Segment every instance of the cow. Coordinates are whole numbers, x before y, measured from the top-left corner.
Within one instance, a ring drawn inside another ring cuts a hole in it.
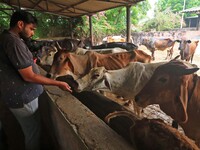
[[[165,63],[167,62],[151,63],[147,63],[133,62],[131,63],[130,63],[125,67],[121,69],[115,70],[108,70],[104,68],[106,67],[96,67],[92,69],[91,70],[88,74],[83,77],[76,80],[77,85],[73,88],[78,92],[87,91],[93,91],[98,90],[106,92],[110,92],[118,96],[119,96],[123,97],[123,101],[128,101],[122,105],[132,104],[132,106],[128,108],[135,110],[134,111],[139,115],[140,113],[140,109],[135,103],[134,99],[135,95],[139,92],[149,79],[153,73],[154,70],[160,65]],[[116,102],[116,97],[115,100]]]
[[[194,54],[198,45],[198,41],[199,43],[198,39],[197,41],[185,40],[175,40],[180,43],[179,46],[179,48],[178,48],[180,51],[181,58],[182,60],[191,61],[192,64]]]
[[[124,49],[126,49],[128,51],[132,51],[138,49],[138,46],[132,43],[126,42],[109,42],[111,43],[106,43],[99,45],[95,46],[91,46],[90,49],[98,49],[113,48],[118,47]]]
[[[78,47],[83,48],[85,45],[84,40],[75,39],[71,39],[65,38],[66,39],[58,40],[56,41],[62,49],[65,49],[69,51],[70,52],[75,51]]]
[[[151,51],[152,60],[155,60],[154,52],[157,50],[159,50],[163,51],[167,49],[167,57],[164,59],[171,59],[173,54],[173,48],[175,44],[176,41],[169,38],[142,38],[140,42],[140,45],[142,45],[146,46],[147,49]]]
[[[58,49],[62,48],[58,45],[51,45],[49,46],[44,46],[37,51],[37,53],[36,57],[38,58],[37,61],[38,64],[44,66],[44,65],[48,65],[51,66],[53,62],[53,59],[55,54],[58,50]],[[89,51],[94,51],[102,54],[115,53],[123,52],[127,52],[127,50],[120,48],[116,47],[118,48],[101,49],[90,50],[82,48],[79,48],[79,46],[76,50],[72,51],[74,53],[79,55],[83,55]]]
[[[190,138],[194,140],[199,147],[200,145],[200,120],[197,118],[200,114],[200,96],[199,92],[200,84],[200,77],[196,74],[194,74],[199,68],[185,65],[182,61],[171,61],[170,62],[160,66],[155,70],[151,78],[139,93],[135,97],[136,102],[139,106],[144,108],[149,105],[154,104],[159,104],[161,110],[171,117],[177,122],[178,122],[183,129],[186,135]]]
[[[103,41],[102,39],[103,43],[119,42],[126,42],[126,38],[125,38],[121,36],[108,36],[104,38],[103,37]]]
[[[151,61],[151,56],[147,54],[144,52],[139,55],[144,55],[142,56],[138,56],[139,54],[138,50],[127,52],[116,53],[110,54],[100,54],[96,52],[90,51],[88,52],[84,55],[75,55],[77,54],[67,52],[63,50],[59,50],[54,56],[53,64],[52,65],[50,71],[47,75],[47,76],[55,79],[60,76],[71,75],[75,79],[79,78],[83,76],[89,72],[93,67],[98,67],[103,66],[107,69],[112,70],[119,69],[124,67],[130,62],[140,61],[141,62],[147,63]]]
[[[84,76],[83,77],[76,80],[78,86],[74,89],[78,92],[87,91],[92,91],[99,90],[108,91],[128,99],[134,99],[135,95],[140,91],[150,78],[156,68],[161,65],[167,63],[167,62],[148,63],[134,62],[130,62],[126,67],[116,70],[109,70],[104,68],[106,67],[96,67],[91,69],[89,73]]]
[[[177,130],[166,124],[163,120],[157,119],[138,118],[134,113],[127,111],[115,111],[111,113],[110,113],[106,116],[104,120],[108,125],[112,125],[115,123],[121,123],[121,122],[118,121],[124,121],[123,123],[127,123],[128,121],[130,125],[125,127],[129,128],[127,130],[129,133],[128,137],[129,136],[132,143],[134,149],[145,150],[171,150],[175,149],[180,150],[199,150],[198,146],[190,139],[186,136],[181,133]]]
[[[120,48],[116,47],[116,48],[101,49],[90,49],[90,50],[82,48],[77,48],[74,52],[74,53],[79,55],[83,55],[88,52],[90,51],[94,51],[102,54],[117,53],[122,52],[127,52],[127,50]]]
[[[38,50],[37,55],[37,63],[40,65],[47,65],[51,66],[53,62],[53,58],[56,52],[58,51],[56,47],[52,45],[50,46],[44,46],[40,49]]]

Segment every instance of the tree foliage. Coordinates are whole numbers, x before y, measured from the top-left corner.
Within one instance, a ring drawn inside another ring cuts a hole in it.
[[[180,18],[181,14],[177,13],[183,9],[183,4],[184,0],[158,0],[156,6],[155,14],[154,18],[153,18],[142,24],[141,25],[141,20],[147,17],[147,13],[150,8],[150,3],[146,0],[138,3],[131,7],[131,25],[136,28],[131,31],[139,31],[144,30],[142,31],[159,30],[169,30],[180,26]],[[77,18],[71,18],[71,19],[63,17],[45,13],[34,11],[33,14],[39,19],[39,24],[35,34],[34,38],[45,38],[52,37],[71,36],[71,31],[75,38],[82,38],[89,37],[89,17],[85,16]],[[119,7],[111,10],[103,11],[93,15],[92,18],[93,31],[94,39],[101,39],[106,36],[111,35],[126,35],[126,7]],[[9,21],[12,11],[8,10],[3,10],[1,9],[0,14],[0,32],[4,29],[9,27]],[[200,0],[191,0],[193,1],[186,0],[186,9],[189,8],[200,5]],[[11,8],[8,6],[1,3],[0,8],[9,8]]]
[[[179,28],[180,27],[181,17],[179,15],[175,14],[168,8],[169,9],[165,9],[167,10],[161,12],[157,11],[156,10],[155,17],[149,20],[143,24],[142,29],[144,31],[153,31],[151,30],[160,31],[167,31],[175,28]]]
[[[170,30],[176,28],[180,28],[181,24],[181,21],[182,13],[179,12],[182,11],[184,6],[184,0],[158,0],[154,12],[155,15],[154,18],[150,19],[143,23],[142,28],[141,30],[146,31],[154,30],[159,31]],[[190,0],[185,0],[185,9],[191,8],[193,7],[200,6],[200,2],[199,0],[195,0],[189,1]],[[195,15],[197,14],[187,13],[183,16],[190,16]],[[183,27],[185,24],[184,22]]]
[[[184,8],[184,1],[185,1],[185,9],[188,9],[193,7],[200,6],[200,0],[163,0],[158,0],[157,5],[158,12],[159,11],[163,11],[169,8],[171,9],[173,13],[178,13],[184,9],[183,6]],[[186,16],[190,16],[195,14],[187,13]]]
[[[9,27],[10,15],[10,11],[8,10],[4,10],[0,11],[0,32],[4,31],[3,30],[8,28]],[[0,7],[0,9],[4,9],[9,8],[7,5],[1,4]]]
[[[101,39],[106,36],[111,35],[125,35],[126,33],[126,8],[124,7],[118,7],[120,8],[111,9],[106,11],[100,12],[92,16],[92,23],[93,29],[94,41],[95,41],[100,38]],[[147,11],[149,10],[150,6],[148,1],[142,1],[136,5],[131,7],[131,24],[137,26],[137,25],[139,21],[140,20],[146,17]],[[84,22],[85,23],[77,25],[76,31],[80,31],[81,30],[83,31],[81,35],[82,36],[89,36],[89,18],[84,16],[83,18]]]

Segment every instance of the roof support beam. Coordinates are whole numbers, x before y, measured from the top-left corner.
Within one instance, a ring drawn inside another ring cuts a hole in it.
[[[89,22],[90,36],[91,42],[91,46],[93,46],[93,34],[92,21],[92,15],[89,15]]]
[[[126,36],[127,34],[126,41],[129,42],[130,42],[131,30],[131,24],[130,15],[130,11],[131,5],[127,6],[126,7],[126,19],[127,27],[126,31],[127,29],[127,33]]]
[[[200,30],[200,14],[198,14],[197,25],[197,30]]]

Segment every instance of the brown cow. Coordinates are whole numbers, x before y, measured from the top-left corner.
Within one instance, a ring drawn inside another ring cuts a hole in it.
[[[108,124],[113,124],[117,121],[114,121],[121,118],[121,121],[124,117],[124,124],[125,122],[125,118],[127,119],[126,122],[133,122],[133,124],[129,126],[127,126],[129,133],[130,138],[134,149],[143,150],[195,150],[199,150],[199,149],[191,139],[181,133],[177,130],[168,125],[163,121],[159,119],[155,119],[139,118],[134,114],[128,111],[115,111],[115,112],[108,114],[105,118],[105,122]]]
[[[75,55],[77,54],[67,52],[63,50],[59,50],[54,56],[54,60],[49,73],[47,76],[55,79],[56,78],[60,76],[70,75],[74,77],[74,79],[76,79],[83,76],[89,72],[93,67],[99,67],[104,66],[106,69],[111,70],[119,69],[125,67],[130,62],[135,62],[137,61],[146,63],[151,61],[151,56],[140,50],[136,50],[134,51],[117,53],[105,54],[100,54],[96,52],[89,51],[84,55]]]
[[[198,89],[200,89],[200,77],[193,73],[200,69],[195,67],[191,68],[180,61],[172,61],[168,63],[160,66],[156,70],[151,78],[140,92],[136,95],[135,100],[139,106],[144,107],[153,104],[159,104],[160,108],[168,115],[170,116],[180,124],[184,131],[187,136],[194,140],[199,147],[200,145],[200,121],[197,116],[200,116],[200,95]]]
[[[173,48],[176,41],[173,40],[169,38],[143,38],[141,41],[140,45],[143,45],[147,47],[147,49],[149,49],[151,51],[152,55],[152,59],[155,60],[154,53],[156,50],[160,50],[163,51],[167,49],[168,49],[167,51],[167,55],[166,59],[169,59],[167,58],[171,59],[173,54]]]
[[[198,45],[198,41],[199,43],[198,39],[197,41],[185,40],[175,40],[180,43],[179,48],[182,61],[183,60],[190,61],[190,59],[192,64],[193,57],[195,52]]]

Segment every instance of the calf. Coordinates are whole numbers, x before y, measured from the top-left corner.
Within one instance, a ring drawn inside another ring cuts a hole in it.
[[[50,71],[47,75],[47,76],[55,79],[56,78],[60,76],[63,76],[70,75],[74,77],[74,79],[80,78],[81,77],[88,73],[93,67],[98,67],[103,66],[107,69],[112,70],[119,69],[124,67],[130,62],[140,61],[143,62],[149,62],[149,55],[143,52],[144,53],[137,52],[137,50],[128,52],[124,52],[111,54],[100,54],[96,52],[91,52],[93,51],[88,52],[84,55],[75,55],[77,54],[67,52],[63,50],[59,50],[54,56],[54,60]],[[139,56],[142,55],[144,56]]]
[[[192,64],[193,57],[195,52],[198,45],[198,43],[199,41],[183,40],[175,40],[180,43],[179,47],[181,58],[182,60],[191,61]]]
[[[154,72],[151,78],[140,92],[136,95],[135,100],[139,106],[144,107],[153,104],[159,104],[161,110],[178,122],[183,129],[186,135],[195,141],[198,146],[200,146],[200,120],[196,117],[200,115],[200,95],[198,90],[200,87],[200,77],[193,73],[197,71],[200,68],[192,67],[194,68],[189,67],[180,61],[172,61],[168,63],[160,66],[154,71]]]
[[[167,51],[167,55],[166,59],[169,59],[167,58],[171,59],[173,54],[173,49],[175,42],[175,41],[169,38],[143,38],[141,41],[140,45],[143,45],[147,47],[147,49],[149,49],[151,51],[152,55],[152,59],[155,60],[154,53],[156,50],[160,50],[163,51],[167,49],[168,49]]]

